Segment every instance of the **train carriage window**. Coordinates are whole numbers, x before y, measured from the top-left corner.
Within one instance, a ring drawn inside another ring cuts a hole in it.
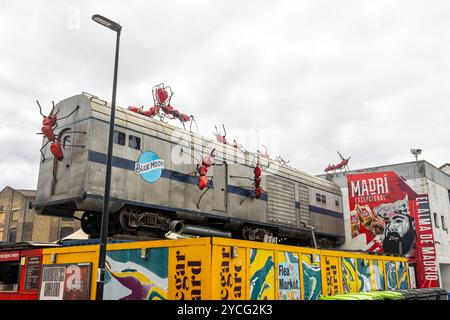
[[[326,204],[326,196],[318,193],[316,193],[316,202],[317,202],[321,203]]]
[[[140,150],[141,139],[138,137],[131,135],[129,135],[128,146],[131,148],[138,150]]]
[[[113,137],[113,141],[116,145],[117,144],[125,146],[125,140],[126,136],[125,133],[118,131],[115,130],[114,133]]]
[[[18,260],[13,262],[0,262],[0,292],[11,291],[18,291],[19,275],[19,270],[20,266]]]

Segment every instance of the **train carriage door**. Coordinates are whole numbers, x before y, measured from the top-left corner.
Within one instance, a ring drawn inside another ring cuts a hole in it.
[[[53,183],[52,194],[55,195],[64,194],[68,193],[69,189],[70,178],[72,159],[72,147],[66,146],[72,144],[72,134],[68,132],[71,131],[70,128],[66,128],[59,133],[59,141],[64,157],[60,162],[54,158],[53,171]]]
[[[223,212],[227,211],[227,179],[228,173],[226,162],[222,165],[217,165],[213,167],[213,197],[214,201],[213,205],[213,209],[217,211],[223,211]]]

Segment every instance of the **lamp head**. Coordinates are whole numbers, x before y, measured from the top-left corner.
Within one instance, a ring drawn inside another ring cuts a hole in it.
[[[122,27],[117,23],[103,16],[96,14],[92,16],[92,20],[114,31],[119,32],[121,31]]]

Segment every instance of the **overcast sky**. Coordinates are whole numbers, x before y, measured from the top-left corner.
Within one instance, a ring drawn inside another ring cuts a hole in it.
[[[321,174],[326,165],[340,161],[336,150],[351,158],[349,166],[353,169],[411,161],[410,148],[423,148],[422,158],[439,167],[450,160],[450,107],[450,1],[230,1],[17,1],[0,0],[0,189],[7,185],[19,188],[36,188],[42,136],[38,136],[42,121],[35,100],[39,99],[47,113],[53,100],[58,101],[85,91],[110,101],[111,94],[115,37],[113,32],[93,22],[90,17],[97,12],[121,23],[122,29],[117,103],[121,106],[151,104],[151,86],[161,82],[169,83],[175,91],[173,102],[182,111],[196,116],[200,133],[212,137],[213,125],[225,123],[229,139],[244,140],[245,132],[275,132],[280,142],[271,149],[301,170],[314,174]]]

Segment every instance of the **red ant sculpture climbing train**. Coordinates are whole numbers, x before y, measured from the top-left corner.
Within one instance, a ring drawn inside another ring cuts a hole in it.
[[[43,118],[41,132],[36,134],[42,134],[46,137],[48,141],[41,147],[40,151],[43,157],[42,162],[46,160],[44,153],[42,151],[47,145],[47,144],[51,142],[50,151],[57,160],[60,161],[64,158],[60,140],[61,134],[57,135],[54,131],[58,126],[58,120],[62,120],[67,118],[71,116],[74,112],[78,110],[79,105],[69,114],[66,116],[58,119],[59,108],[54,114],[55,105],[52,100],[52,108],[48,116],[45,116],[42,112],[41,106],[38,101],[36,101],[38,105],[41,114]],[[62,144],[63,147],[85,147],[74,145]],[[86,132],[70,131],[64,131],[64,133],[84,133]]]
[[[154,106],[148,109],[143,111],[144,107],[134,107],[132,106],[128,107],[128,110],[147,116],[151,118],[158,116],[162,122],[166,118],[170,120],[177,119],[182,123],[184,129],[186,129],[185,123],[190,122],[190,131],[192,131],[192,124],[195,123],[198,132],[198,127],[193,115],[188,115],[183,113],[176,109],[170,104],[173,94],[174,94],[169,86],[165,86],[162,82],[161,84],[157,85],[152,88],[152,93],[154,102]]]
[[[330,164],[323,170],[327,173],[329,173],[331,171],[336,174],[338,169],[339,169],[341,173],[344,168],[345,172],[349,171],[348,162],[351,157],[347,158],[345,158],[337,151],[341,159],[341,162],[335,165]]]

